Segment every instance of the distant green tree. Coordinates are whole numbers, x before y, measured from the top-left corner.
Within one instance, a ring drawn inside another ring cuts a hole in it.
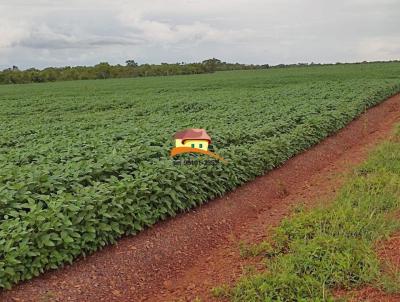
[[[126,62],[126,66],[133,67],[137,67],[139,66],[138,63],[133,60],[127,60]]]
[[[215,58],[211,58],[200,63],[184,63],[186,62],[176,63],[146,64],[140,65],[133,60],[127,60],[125,66],[119,65],[111,65],[106,62],[102,62],[94,66],[57,67],[51,67],[40,70],[33,68],[25,70],[21,70],[15,65],[0,72],[0,84],[24,83],[57,81],[76,80],[101,79],[131,77],[162,76],[192,74],[209,73],[222,70],[230,70],[253,69],[268,68],[270,65],[248,65],[236,63],[227,63]]]
[[[202,64],[207,67],[206,68],[209,72],[213,72],[216,71],[218,66],[222,64],[221,60],[214,58],[210,59],[208,59],[203,61]]]
[[[106,79],[110,77],[111,66],[106,62],[102,62],[94,66],[94,69],[96,74],[96,78],[101,79]]]

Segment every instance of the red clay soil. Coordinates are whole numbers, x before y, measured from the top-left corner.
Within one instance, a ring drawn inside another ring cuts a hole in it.
[[[267,229],[278,224],[283,218],[288,216],[295,205],[301,203],[311,206],[317,202],[331,197],[344,181],[344,174],[350,172],[353,167],[365,159],[369,150],[380,141],[389,137],[395,123],[400,121],[400,95],[397,95],[368,111],[341,131],[307,151],[289,160],[281,167],[244,185],[238,189],[189,212],[159,223],[135,236],[129,236],[121,240],[115,245],[107,247],[62,269],[48,272],[37,278],[17,285],[10,291],[0,292],[0,301],[180,301],[193,301],[197,296],[203,301],[215,301],[210,292],[210,288],[223,283],[232,284],[243,272],[249,262],[240,258],[238,246],[240,242],[258,242],[266,238]]]

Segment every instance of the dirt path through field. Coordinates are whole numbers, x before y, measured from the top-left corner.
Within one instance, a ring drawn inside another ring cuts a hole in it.
[[[30,281],[19,284],[13,290],[0,292],[0,301],[154,301],[191,301],[197,297],[204,301],[214,301],[209,290],[214,286],[224,283],[232,283],[242,274],[249,262],[239,256],[239,242],[257,242],[265,238],[267,228],[276,225],[286,216],[291,213],[293,206],[302,202],[309,206],[332,196],[343,181],[343,173],[349,172],[354,166],[365,159],[368,151],[379,142],[390,136],[394,124],[400,121],[400,94],[371,109],[340,132],[307,151],[289,160],[281,167],[255,180],[220,198],[189,212],[160,223],[136,236],[130,236],[90,256],[60,270],[52,271]]]

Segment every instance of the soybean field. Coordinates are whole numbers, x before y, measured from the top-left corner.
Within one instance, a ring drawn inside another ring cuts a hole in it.
[[[71,262],[80,255],[91,253],[127,234],[134,234],[157,222],[207,202],[272,169],[342,128],[366,110],[400,91],[400,63],[349,64],[242,71],[229,71],[198,75],[79,81],[18,85],[0,85],[0,288],[9,288],[19,281],[29,279],[45,271]],[[196,165],[177,164],[169,156],[170,150],[174,145],[173,134],[186,128],[205,128],[210,135],[214,152],[226,159],[227,163],[217,161],[211,165],[199,159]]]

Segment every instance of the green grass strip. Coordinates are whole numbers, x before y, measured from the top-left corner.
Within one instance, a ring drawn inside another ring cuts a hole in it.
[[[261,249],[254,246],[253,250],[265,254],[267,268],[265,273],[243,277],[233,289],[224,292],[234,301],[334,301],[332,289],[354,289],[368,284],[385,289],[392,283],[383,269],[383,265],[374,251],[374,245],[378,240],[386,238],[400,227],[400,222],[390,215],[400,209],[400,127],[394,139],[381,145],[360,168],[355,171],[332,204],[319,207],[310,211],[301,210],[292,217],[287,219],[277,228],[271,245],[263,243]],[[213,293],[219,292],[217,287]]]

